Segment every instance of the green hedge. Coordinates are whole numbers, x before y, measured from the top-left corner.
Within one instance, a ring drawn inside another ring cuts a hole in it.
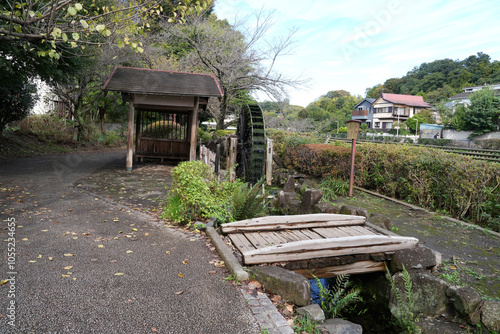
[[[445,152],[437,149],[404,145],[395,145],[364,143],[357,146],[356,167],[355,183],[364,188],[436,211],[443,212],[457,218],[467,220],[480,225],[487,226],[495,230],[500,230],[500,164],[473,159],[469,157]],[[296,145],[302,137],[293,137],[280,140],[279,150],[286,150],[280,153],[287,166],[316,177],[333,176],[344,180],[348,180],[350,167],[349,158],[350,154],[343,143],[338,147],[330,145]]]

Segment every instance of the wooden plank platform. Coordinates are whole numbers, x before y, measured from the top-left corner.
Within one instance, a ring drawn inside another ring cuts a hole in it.
[[[346,272],[357,273],[384,270],[385,266],[386,255],[402,249],[412,248],[418,246],[418,239],[393,235],[380,229],[372,228],[366,225],[366,218],[361,216],[330,214],[313,214],[311,215],[281,216],[269,216],[222,225],[221,229],[222,233],[227,234],[236,248],[241,252],[245,264],[265,264],[286,262],[290,264],[293,270],[306,276],[313,274],[319,277]],[[321,267],[311,267],[316,263],[338,263],[338,265],[329,265],[325,264]],[[331,259],[324,261],[314,261],[321,258]]]

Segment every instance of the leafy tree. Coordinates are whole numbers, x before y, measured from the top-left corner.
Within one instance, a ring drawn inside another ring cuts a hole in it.
[[[299,86],[304,83],[298,79],[291,79],[274,71],[274,66],[278,57],[285,55],[291,50],[294,30],[282,38],[272,42],[264,40],[267,32],[272,27],[272,13],[268,14],[261,12],[256,17],[256,23],[251,31],[245,27],[245,22],[241,21],[231,25],[226,21],[218,20],[215,16],[197,15],[188,16],[184,25],[164,25],[164,35],[158,35],[162,42],[166,42],[171,45],[182,45],[186,52],[179,56],[169,52],[169,56],[177,57],[184,69],[213,74],[217,79],[223,93],[219,107],[209,110],[217,123],[217,130],[225,127],[224,120],[231,111],[231,102],[236,95],[243,91],[262,91],[277,100],[281,100],[286,93],[285,88]],[[268,45],[265,50],[262,45]]]
[[[371,88],[367,88],[366,91],[366,97],[371,98],[378,98],[384,90],[384,86],[381,84],[377,84]]]
[[[467,110],[466,106],[463,104],[461,104],[457,106],[456,105],[455,112],[452,117],[451,122],[452,127],[453,127],[457,130],[466,130],[467,126],[466,118]]]
[[[341,97],[346,97],[351,95],[350,93],[344,90],[336,90],[334,91],[330,91],[321,97],[324,97],[330,99]]]
[[[14,77],[6,80],[3,77],[0,81],[0,136],[2,135],[6,125],[11,122],[20,120],[29,115],[30,110],[34,107],[36,100],[35,94],[36,92],[36,88],[35,84],[23,80],[23,78],[17,79]]]
[[[482,89],[471,94],[470,98],[471,104],[467,107],[464,120],[465,122],[465,129],[468,130],[474,131],[473,135],[478,135],[494,131],[498,131],[500,123],[500,97],[496,96],[492,90],[488,89]]]

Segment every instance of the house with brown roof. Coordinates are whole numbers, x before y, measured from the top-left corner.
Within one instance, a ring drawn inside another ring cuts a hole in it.
[[[383,93],[372,103],[373,113],[373,123],[372,127],[375,129],[389,129],[393,128],[394,123],[399,121],[402,122],[412,117],[417,113],[425,109],[430,109],[433,107],[424,101],[422,96],[416,96],[399,94]]]

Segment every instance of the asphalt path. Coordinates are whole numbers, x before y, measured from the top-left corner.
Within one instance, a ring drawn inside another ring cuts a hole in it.
[[[167,228],[148,215],[102,198],[74,186],[74,183],[98,169],[125,157],[124,152],[100,152],[20,159],[0,164],[0,238],[0,281],[0,333],[224,333],[261,333],[254,317],[240,292],[231,283],[224,280],[227,274],[224,268],[216,267],[217,261],[204,238]]]

